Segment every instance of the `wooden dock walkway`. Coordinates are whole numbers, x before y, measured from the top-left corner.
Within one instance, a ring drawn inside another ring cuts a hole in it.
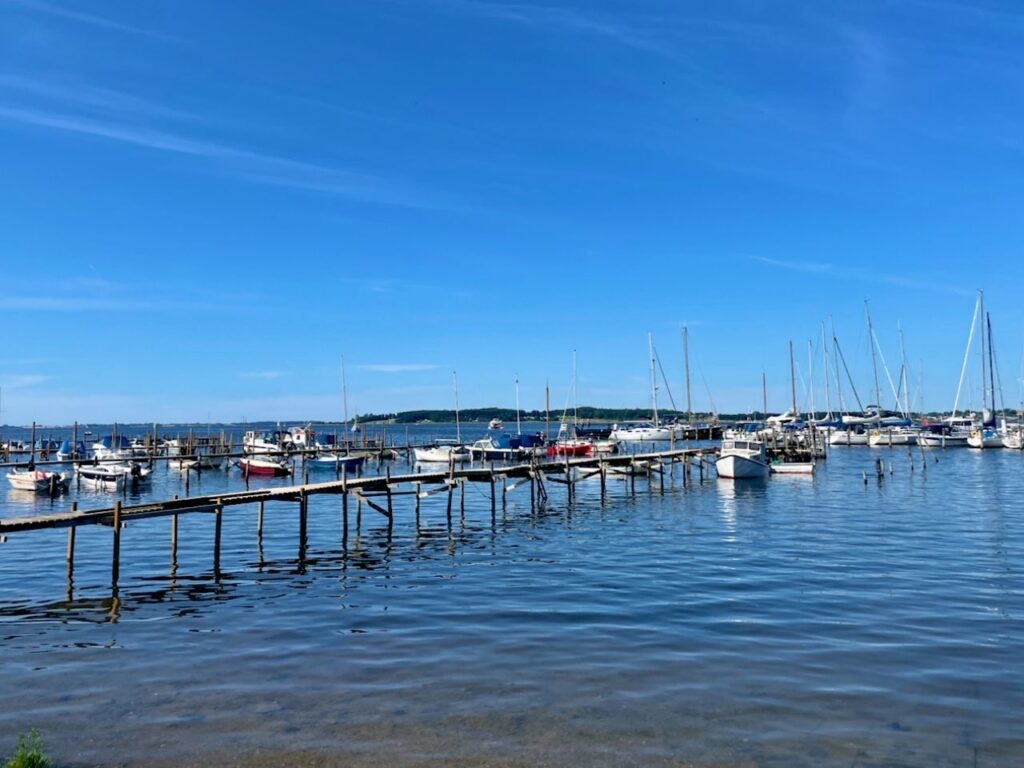
[[[682,480],[684,486],[692,482],[691,471],[696,466],[701,482],[708,473],[708,458],[717,452],[712,448],[688,448],[644,453],[605,455],[581,458],[562,458],[505,465],[493,464],[462,467],[452,464],[430,471],[391,475],[390,471],[372,476],[351,476],[343,472],[340,479],[280,487],[249,489],[212,495],[175,498],[132,505],[116,501],[113,506],[79,511],[75,504],[70,511],[48,515],[0,520],[0,544],[10,535],[48,529],[67,529],[67,574],[70,585],[73,577],[76,529],[83,526],[106,525],[112,529],[111,582],[115,594],[119,578],[121,533],[130,522],[157,517],[171,518],[171,561],[176,561],[178,540],[178,515],[193,513],[212,513],[215,517],[213,549],[213,573],[219,573],[223,511],[230,507],[257,505],[257,538],[262,543],[265,503],[270,502],[296,502],[299,516],[299,559],[303,559],[306,551],[308,500],[313,495],[340,495],[343,542],[348,540],[350,501],[356,504],[356,526],[359,530],[363,505],[386,518],[389,537],[393,531],[396,498],[414,496],[414,517],[419,527],[421,499],[447,492],[446,518],[451,527],[454,493],[460,489],[459,507],[464,510],[465,483],[489,484],[491,517],[494,521],[499,504],[505,510],[507,493],[529,483],[531,512],[547,503],[548,497],[545,481],[565,486],[569,503],[573,502],[577,482],[599,477],[602,500],[606,495],[609,476],[627,481],[627,493],[636,494],[636,477],[646,478],[652,491],[656,484],[664,492],[666,469],[671,475],[677,464],[683,465]]]

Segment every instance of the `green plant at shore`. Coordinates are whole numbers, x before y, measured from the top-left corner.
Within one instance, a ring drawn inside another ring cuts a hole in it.
[[[43,751],[43,740],[37,729],[32,729],[28,733],[24,733],[19,736],[18,743],[14,755],[4,764],[4,768],[48,768],[49,763]]]

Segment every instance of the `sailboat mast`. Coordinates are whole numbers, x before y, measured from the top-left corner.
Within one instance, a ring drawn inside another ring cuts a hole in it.
[[[545,381],[545,439],[549,439],[550,435],[550,390],[549,381],[547,378]]]
[[[691,386],[688,349],[688,328],[684,323],[683,330],[683,340],[684,364],[687,410],[687,424],[692,423]]]
[[[904,418],[910,418],[909,387],[909,373],[905,351],[904,336],[901,324],[898,327],[900,343],[901,363],[901,386],[903,390],[903,411]]]
[[[349,419],[348,415],[347,396],[347,386],[345,366],[344,355],[341,355],[342,392],[343,396],[343,409],[344,425],[347,432],[348,428],[348,423]]]
[[[988,354],[989,376],[991,387],[991,418],[995,422],[996,414],[996,401],[995,397],[996,385],[996,381],[993,364],[994,352],[993,354],[991,323],[990,315],[986,313],[986,318],[988,341]]]
[[[573,423],[574,431],[575,433],[575,428],[578,424],[578,400],[577,377],[577,357],[576,350],[573,350],[573,363],[572,386],[573,398],[574,418]]]
[[[813,343],[808,339],[808,361],[809,365],[808,380],[809,384],[808,388],[809,396],[809,401],[810,419],[814,420],[816,416],[816,412],[814,400],[813,364]]]
[[[981,397],[982,417],[982,422],[986,421],[984,414],[987,398],[986,367],[986,360],[985,341],[986,337],[985,328],[985,316],[983,295],[983,291],[979,291],[979,312],[981,336],[981,363],[982,385]]]
[[[821,325],[822,355],[823,359],[825,395],[826,411],[826,418],[829,422],[834,418],[831,410],[830,395],[829,368],[829,364],[824,322],[822,320]]]
[[[651,391],[653,421],[655,428],[659,425],[657,405],[656,360],[655,362],[652,334],[649,331],[648,335],[650,363]]]
[[[765,372],[762,372],[762,409],[763,407],[762,416],[762,420],[767,427],[767,399],[766,376]]]
[[[881,409],[881,401],[880,390],[877,373],[876,349],[875,338],[869,308],[868,300],[865,300],[865,310],[868,329],[868,340],[871,351],[873,378],[875,397],[875,404],[876,408]]]
[[[521,435],[520,403],[519,377],[516,374],[515,381],[516,407],[516,413],[517,435]]]
[[[797,409],[797,403],[795,381],[795,372],[793,346],[792,340],[789,343],[791,378],[792,406],[792,413],[795,418],[798,414]]]
[[[458,393],[457,372],[453,370],[453,382],[455,405],[455,415],[457,434],[456,439],[458,444],[461,444],[461,432],[460,423],[459,404]]]
[[[957,414],[960,397],[967,369],[973,337],[978,320],[978,315],[981,298],[979,294],[972,317],[972,321],[968,339],[964,354],[963,361],[951,418],[955,419]]]

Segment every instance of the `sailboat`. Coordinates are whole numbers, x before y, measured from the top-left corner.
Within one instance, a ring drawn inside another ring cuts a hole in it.
[[[984,312],[983,294],[979,291],[979,300],[980,316],[982,321],[981,330],[982,408],[983,422],[972,430],[967,441],[969,447],[979,449],[1001,448],[1004,444],[1003,437],[996,427],[995,376],[991,335],[991,323],[990,316]],[[988,386],[986,386],[986,340],[987,344]],[[990,408],[986,408],[986,395],[990,395]]]
[[[343,471],[352,472],[362,467],[366,457],[362,455],[352,455],[335,445],[334,450],[324,450],[330,446],[322,446],[317,442],[318,452],[316,456],[307,459],[307,465],[312,469],[333,471],[337,474]],[[347,391],[347,385],[345,371],[344,355],[341,355],[341,364],[343,408],[344,427],[348,428]]]
[[[578,422],[577,379],[576,351],[573,350],[573,363],[571,384],[569,394],[573,400],[573,419],[570,425],[567,420],[568,402],[568,396],[562,416],[558,434],[554,442],[548,446],[547,452],[548,456],[590,456],[594,451],[594,444],[589,440],[581,438],[577,435],[576,429]]]
[[[425,463],[463,463],[469,461],[471,457],[469,450],[461,444],[461,430],[458,395],[457,372],[453,372],[453,383],[455,404],[456,440],[454,444],[441,444],[439,440],[436,445],[425,447],[417,447],[413,449],[414,458],[416,462]]]
[[[623,425],[614,425],[610,436],[613,441],[666,441],[671,439],[673,434],[673,427],[661,425],[659,420],[657,400],[656,364],[652,336],[649,332],[648,337],[650,361],[652,415],[651,421],[646,423]]]

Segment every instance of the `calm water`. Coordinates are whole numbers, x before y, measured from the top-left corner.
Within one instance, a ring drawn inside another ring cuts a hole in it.
[[[678,475],[660,491],[638,482],[635,498],[616,482],[602,504],[597,481],[581,484],[573,507],[553,483],[548,509],[530,515],[528,486],[516,489],[492,526],[487,486],[467,488],[464,515],[446,527],[444,494],[424,501],[418,532],[409,498],[401,498],[391,540],[380,516],[367,510],[343,549],[339,499],[311,502],[308,559],[298,563],[298,522],[294,505],[268,505],[262,553],[257,550],[254,508],[226,510],[220,579],[212,576],[212,516],[187,515],[180,521],[177,571],[169,572],[169,520],[136,521],[122,535],[120,608],[112,614],[109,585],[110,529],[80,529],[72,597],[66,599],[63,531],[16,535],[0,547],[0,749],[8,754],[19,731],[38,726],[61,765],[401,765],[1024,766],[1024,455],[1008,452],[945,451],[911,472],[907,452],[837,447],[815,478],[776,477],[766,482],[709,481],[684,488]],[[52,503],[0,489],[0,518],[39,512]],[[205,474],[193,493],[240,487],[238,471]],[[184,493],[180,474],[158,469],[152,496]],[[862,482],[876,455],[892,462],[893,475]],[[86,508],[113,497],[72,497]]]

